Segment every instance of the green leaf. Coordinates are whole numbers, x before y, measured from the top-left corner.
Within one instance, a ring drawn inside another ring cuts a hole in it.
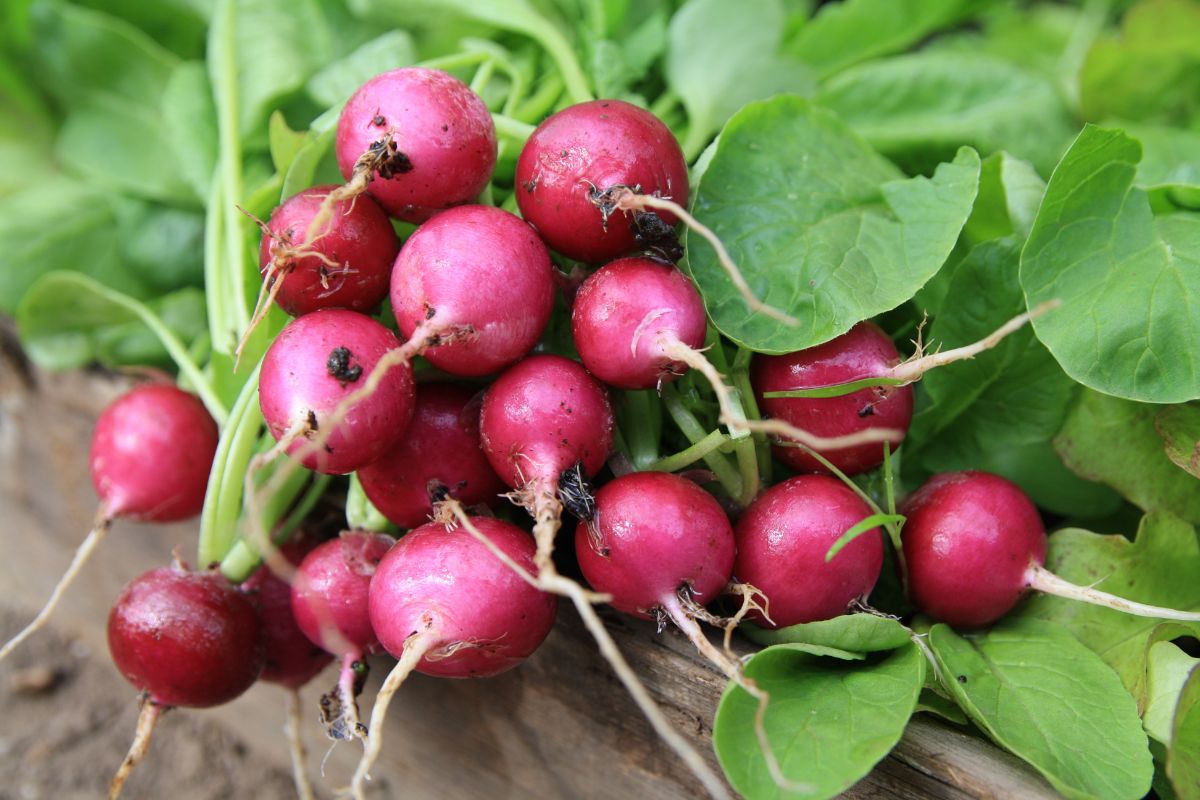
[[[750,311],[702,237],[687,235],[688,263],[716,327],[732,340],[757,352],[786,353],[828,341],[862,320],[900,305],[936,273],[949,254],[970,211],[977,190],[980,162],[973,150],[963,148],[952,163],[940,165],[932,178],[907,178],[855,137],[834,115],[799,98],[786,96],[748,105],[727,123],[695,197],[693,213],[723,241],[759,299],[800,318],[802,325],[790,328]]]
[[[333,144],[336,134],[336,115],[329,115],[316,120],[306,135],[306,140],[295,154],[285,174],[281,195],[285,199],[317,183],[318,171],[323,161],[331,157]]]
[[[960,145],[972,145],[985,156],[1002,149],[1031,162],[1044,174],[1049,174],[1077,130],[1051,80],[986,54],[920,52],[913,54],[868,62],[846,71],[829,80],[813,100],[833,110],[876,149],[910,171],[923,171],[952,156]]]
[[[1135,184],[1142,188],[1195,189],[1200,188],[1200,131],[1122,122],[1115,125],[1140,142],[1143,149],[1143,157],[1137,168]]]
[[[130,210],[122,214],[118,232],[119,250],[121,261],[138,275],[152,292],[168,292],[188,286],[203,288],[203,256],[204,216],[201,212],[151,204],[130,204]]]
[[[412,65],[417,61],[416,47],[411,35],[402,29],[386,33],[362,45],[347,56],[324,67],[308,81],[307,92],[319,103],[326,107],[340,106],[361,86],[369,79],[385,71]]]
[[[1200,4],[1192,0],[1143,0],[1132,7],[1123,19],[1120,35],[1097,39],[1087,57],[1081,76],[1081,102],[1085,119],[1096,120],[1114,116],[1135,120],[1186,121],[1197,108],[1200,95]]]
[[[1108,484],[1129,501],[1146,511],[1161,510],[1168,511],[1192,523],[1200,523],[1200,486],[1195,477],[1179,469],[1164,453],[1163,441],[1155,427],[1157,408],[1085,390],[1067,416],[1064,426],[1054,440],[1054,447],[1066,465],[1083,478]]]
[[[771,780],[752,727],[758,702],[732,683],[723,696],[714,723],[713,740],[719,761],[735,790],[754,800],[785,797],[826,798],[838,795],[866,775],[898,742],[915,707],[924,678],[925,659],[915,646],[910,644],[859,663],[818,657],[780,646],[771,647],[754,656],[746,666],[746,674],[771,696],[763,724],[783,771],[790,780],[813,785],[811,792],[784,792]]]
[[[1045,567],[1066,580],[1147,604],[1184,610],[1200,610],[1200,542],[1193,527],[1167,514],[1156,513],[1145,516],[1133,543],[1121,535],[1103,536],[1075,528],[1055,532],[1049,540]],[[1200,635],[1200,623],[1165,623],[1158,620],[1128,615],[1106,608],[1046,595],[1036,595],[1021,607],[1019,616],[1054,621],[1066,625],[1074,635],[1115,669],[1140,706],[1145,706],[1147,653],[1152,643],[1187,634]]]
[[[1157,431],[1164,441],[1166,454],[1170,460],[1182,469],[1194,476],[1200,478],[1200,403],[1193,402],[1164,408],[1155,417],[1154,424]]]
[[[1034,766],[1067,798],[1139,799],[1149,790],[1153,773],[1152,760],[1135,705],[1112,670],[1061,626],[1033,619],[1006,620],[987,632],[962,637],[943,623],[933,626],[929,642],[960,706],[996,742]]]
[[[963,18],[983,4],[977,0],[848,0],[842,3],[825,5],[813,19],[801,27],[798,33],[785,47],[787,53],[812,66],[823,77],[864,60],[904,50],[939,29]]]
[[[980,188],[971,215],[964,228],[964,237],[974,244],[1014,235],[1023,242],[1030,232],[1045,190],[1045,184],[1030,164],[1001,151],[988,157],[982,161]]]
[[[1172,642],[1162,641],[1152,645],[1147,652],[1147,699],[1143,716],[1143,725],[1149,736],[1166,745],[1170,745],[1176,709],[1180,696],[1190,674],[1200,663],[1200,659],[1193,658]]]
[[[172,73],[163,92],[161,111],[165,135],[174,153],[174,167],[199,198],[207,198],[217,161],[217,127],[216,112],[206,66],[201,62],[186,62],[178,66]]]
[[[969,724],[968,718],[955,702],[936,691],[926,688],[921,691],[915,711],[919,713],[927,713],[935,715],[957,725],[965,725]]]
[[[782,0],[747,0],[736,4],[718,0],[691,0],[672,17],[669,27],[665,71],[667,83],[681,98],[688,115],[688,128],[683,148],[691,161],[726,120],[747,103],[781,93],[809,94],[816,86],[812,72],[802,65],[777,55],[783,33],[785,13]]]
[[[1193,669],[1180,695],[1175,715],[1172,742],[1167,761],[1167,771],[1179,800],[1197,800],[1200,796],[1200,669]]]
[[[1084,483],[1063,467],[1047,443],[1060,429],[1077,388],[1027,326],[975,358],[946,365],[928,373],[919,384],[917,408],[904,448],[906,479],[918,484],[937,472],[979,469],[995,472],[1017,483],[1040,505],[1057,513],[1094,516],[1113,511],[1120,499],[1102,486]],[[947,287],[949,300],[928,330],[930,346],[948,349],[978,341],[1024,310],[1024,300],[1017,278],[1019,243],[1013,236],[976,245],[954,271]]]
[[[900,648],[911,642],[909,631],[896,619],[863,613],[838,616],[829,620],[800,624],[776,630],[771,630],[745,623],[739,628],[751,640],[762,645],[800,644],[832,648],[853,653],[865,654]]]
[[[1144,192],[1131,186],[1142,154],[1139,143],[1118,131],[1086,126],[1054,172],[1022,256],[1020,279],[1031,307],[1054,298],[1062,301],[1062,308],[1033,322],[1038,335],[1069,375],[1080,383],[1107,394],[1150,402],[1180,402],[1200,395],[1200,323],[1200,217],[1184,214],[1154,218]]]
[[[284,116],[280,111],[276,111],[270,116],[268,124],[268,135],[269,149],[273,165],[278,173],[285,174],[308,139],[307,133],[303,131],[293,131],[288,125]]]

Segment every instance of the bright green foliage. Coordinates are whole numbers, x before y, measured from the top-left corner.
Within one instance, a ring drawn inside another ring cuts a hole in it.
[[[1200,478],[1200,403],[1193,402],[1165,408],[1158,412],[1154,421],[1154,426],[1164,441],[1164,449],[1167,456],[1179,467],[1194,476]]]

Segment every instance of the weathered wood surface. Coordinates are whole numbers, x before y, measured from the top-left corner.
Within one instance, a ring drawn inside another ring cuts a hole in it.
[[[384,760],[377,772],[376,792],[380,797],[629,798],[652,800],[703,796],[696,783],[658,740],[599,656],[572,609],[564,605],[557,628],[540,651],[522,668],[492,680],[451,682],[415,676],[392,704]],[[0,357],[0,548],[0,604],[28,611],[45,597],[89,525],[95,506],[86,465],[91,425],[100,408],[119,393],[122,382],[97,373],[22,376],[11,360]],[[915,719],[894,754],[845,796],[852,798],[1032,798],[1056,796],[1035,773],[984,741],[928,719]],[[667,713],[714,763],[710,742],[712,714],[724,682],[695,656],[688,642],[670,630],[657,636],[650,625],[610,615],[606,619],[617,641]],[[174,547],[190,558],[195,546],[195,524],[152,527],[118,522],[94,562],[70,592],[56,616],[56,626],[81,636],[104,653],[104,622],[109,604],[129,577],[165,562]],[[260,685],[231,705],[204,713],[227,725],[272,763],[286,763],[287,753],[281,737],[282,692]],[[357,749],[340,745],[328,761],[323,787],[338,786],[351,771]],[[326,747],[314,722],[307,732],[314,773]],[[323,685],[334,681],[330,670],[305,692],[310,708]],[[390,664],[382,659],[375,666],[374,687]]]

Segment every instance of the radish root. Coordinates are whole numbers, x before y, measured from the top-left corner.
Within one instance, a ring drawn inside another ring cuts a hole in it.
[[[111,781],[108,794],[108,800],[118,800],[124,785],[134,769],[147,753],[150,745],[151,738],[159,717],[167,709],[159,706],[149,699],[148,695],[143,695],[140,701],[140,708],[135,735],[128,752]]]
[[[653,210],[667,211],[682,220],[686,226],[702,236],[713,248],[721,265],[751,310],[762,314],[790,327],[799,326],[798,319],[758,299],[723,244],[713,231],[698,220],[680,204],[666,198],[639,193],[626,186],[615,186],[603,194],[604,202],[612,204],[614,209],[627,212]]]
[[[288,742],[292,765],[293,780],[297,792],[298,800],[314,800],[313,790],[306,770],[306,754],[301,731],[301,717],[300,710],[301,702],[298,689],[287,690],[285,733]]]
[[[410,171],[413,166],[407,155],[400,151],[394,137],[394,130],[389,128],[380,139],[373,142],[354,164],[350,177],[345,184],[329,192],[311,221],[307,233],[307,238],[311,239],[315,233],[328,223],[332,215],[334,203],[351,200],[366,192],[376,173],[384,179]]]
[[[342,656],[341,667],[337,683],[332,691],[323,695],[320,702],[321,720],[325,727],[327,736],[334,741],[348,741],[355,738],[365,739],[369,733],[360,720],[357,698],[361,693],[367,677],[368,666],[359,650],[347,650]]]
[[[385,717],[392,697],[436,642],[429,632],[433,621],[427,619],[425,629],[412,633],[405,642],[401,657],[386,679],[377,696],[373,709],[364,752],[357,766],[351,782],[350,793],[354,800],[365,800],[364,785],[369,778],[369,773],[381,751]]]
[[[101,506],[97,511],[92,529],[77,549],[68,567],[59,580],[42,609],[30,623],[0,649],[0,662],[25,640],[44,626],[60,601],[65,592],[111,527],[112,519],[105,507]]]
[[[1182,621],[1200,621],[1200,612],[1190,612],[1150,605],[1130,600],[1090,587],[1074,584],[1058,576],[1036,563],[1031,565],[1025,576],[1026,584],[1033,590],[1056,596],[1100,606],[1135,616]]]

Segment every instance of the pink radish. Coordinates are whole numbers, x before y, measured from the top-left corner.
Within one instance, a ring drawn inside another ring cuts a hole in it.
[[[118,517],[147,522],[174,522],[198,515],[203,504],[209,475],[218,442],[218,427],[199,398],[172,385],[155,383],[134,387],[108,406],[98,418],[91,445],[90,468],[92,482],[100,499],[94,526],[77,550],[71,562],[36,618],[0,649],[0,660],[45,624],[63,594]]]
[[[454,678],[480,678],[493,676],[515,667],[536,650],[553,627],[557,605],[556,598],[531,586],[535,545],[527,533],[512,525],[492,518],[472,518],[472,527],[490,543],[490,547],[467,531],[430,523],[407,533],[380,562],[370,586],[370,620],[384,648],[399,660],[379,692],[372,715],[366,750],[354,777],[354,795],[360,796],[363,783],[381,748],[385,714],[392,696],[413,670],[429,675]],[[496,558],[492,547],[504,554],[522,575]]]
[[[427,522],[433,510],[433,501],[447,494],[467,505],[493,503],[504,487],[481,449],[479,427],[481,395],[473,386],[443,382],[417,385],[415,413],[404,437],[380,459],[358,470],[358,477],[368,497],[378,510],[393,523],[403,528],[412,528]]]
[[[510,213],[488,206],[466,206],[445,211],[420,227],[399,252],[391,278],[391,304],[400,330],[410,341],[427,345],[423,355],[434,365],[454,375],[476,376],[494,373],[516,362],[533,348],[550,318],[555,290],[552,266],[545,247],[528,225]],[[469,330],[471,335],[444,342],[438,341],[439,335],[456,330]]]
[[[689,366],[679,348],[686,348],[697,354],[704,343],[707,324],[703,303],[691,280],[669,264],[646,258],[624,258],[607,264],[584,281],[576,296],[572,314],[572,330],[581,361],[593,375],[608,384],[622,389],[651,389],[684,373]]]
[[[366,189],[393,216],[412,223],[423,222],[439,210],[474,201],[490,180],[497,156],[496,132],[489,112],[483,101],[462,82],[443,71],[408,66],[377,75],[362,86],[345,105],[338,122],[336,152],[342,174],[350,183],[339,199],[354,196]]]
[[[688,175],[684,154],[668,128],[650,112],[620,100],[597,100],[568,107],[545,120],[530,137],[520,155],[516,168],[517,200],[523,217],[534,225],[551,248],[572,259],[600,263],[640,249],[638,219],[623,213],[610,217],[613,208],[602,209],[604,194],[622,186],[640,193],[669,198],[686,207],[688,198]],[[676,223],[676,216],[663,211],[660,221],[667,229]]]
[[[258,677],[264,662],[264,640],[261,635],[259,617],[252,603],[216,572],[192,573],[179,564],[146,572],[126,585],[114,604],[108,619],[108,644],[117,669],[144,697],[134,742],[111,784],[109,800],[117,797],[130,773],[147,751],[155,722],[162,711],[175,706],[205,708],[228,702],[249,688]]]
[[[412,416],[414,394],[411,371],[406,363],[388,371],[373,391],[343,410],[339,405],[360,391],[381,358],[400,347],[393,333],[369,317],[349,310],[323,310],[298,318],[287,326],[267,351],[261,368],[260,403],[267,426],[281,448],[301,459],[304,467],[331,475],[352,472],[381,456],[402,436]],[[309,437],[321,442],[320,448],[307,447]]]
[[[736,524],[737,556],[733,574],[760,590],[768,602],[769,618],[755,610],[749,615],[758,624],[773,628],[828,619],[845,613],[855,601],[865,600],[878,580],[883,562],[883,540],[878,527],[858,535],[827,561],[829,549],[850,529],[873,514],[865,502],[837,479],[821,475],[802,475],[784,481],[763,492],[743,513]]]
[[[311,642],[342,659],[337,687],[322,698],[322,714],[329,736],[334,739],[348,739],[362,735],[356,700],[366,679],[367,665],[364,656],[378,651],[379,643],[370,621],[367,602],[370,583],[380,561],[395,542],[390,536],[359,531],[350,531],[317,547],[304,558],[297,570],[291,589],[292,610],[298,627]]]
[[[1032,590],[1104,606],[1133,615],[1190,621],[1200,620],[1200,612],[1186,612],[1138,603],[1088,587],[1074,585],[1044,569],[1046,538],[1043,523],[1033,503],[1016,485],[999,476],[984,472],[969,471],[936,475],[906,500],[901,512],[907,517],[902,534],[911,597],[919,610],[953,626],[971,628],[987,625],[1001,618]]]

